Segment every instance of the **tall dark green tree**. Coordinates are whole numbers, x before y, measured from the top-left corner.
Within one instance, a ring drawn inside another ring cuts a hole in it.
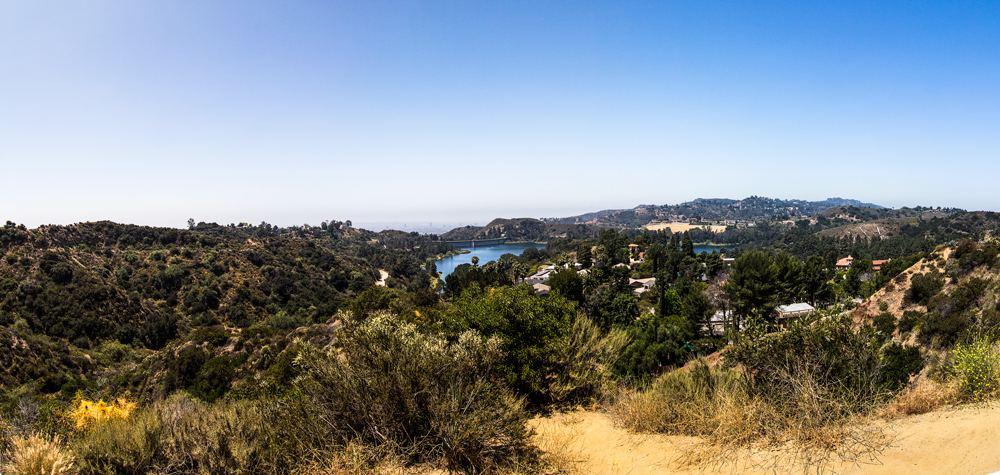
[[[683,234],[682,245],[681,243],[682,252],[690,256],[694,256],[695,255],[693,242],[690,237],[689,233],[686,230]]]
[[[591,267],[593,258],[592,250],[590,244],[583,244],[578,247],[577,252],[577,262],[580,263],[583,269],[587,269]]]
[[[824,260],[827,270],[836,270],[836,264],[839,258],[838,254],[836,250],[830,250],[826,255]]]
[[[846,292],[851,295],[867,298],[869,295],[863,295],[863,281],[872,280],[874,275],[872,261],[865,259],[856,259],[851,263],[851,267],[848,272],[843,285]]]
[[[776,277],[776,286],[778,290],[776,298],[777,304],[789,304],[797,302],[801,300],[803,292],[803,282],[802,278],[803,268],[802,263],[790,255],[782,252],[773,255],[773,261],[774,273]]]
[[[780,289],[777,268],[774,264],[774,254],[759,250],[755,250],[746,253],[737,258],[733,265],[733,269],[727,282],[723,287],[723,291],[728,295],[731,302],[737,318],[761,322],[774,322],[772,312],[778,304],[778,297]]]
[[[825,282],[829,281],[829,273],[823,258],[817,255],[813,255],[807,260],[802,273],[802,280],[805,293],[811,305],[816,306],[816,297]]]

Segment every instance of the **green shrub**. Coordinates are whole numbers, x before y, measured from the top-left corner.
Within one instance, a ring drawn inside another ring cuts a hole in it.
[[[961,338],[969,328],[972,322],[969,314],[963,311],[951,297],[942,293],[931,298],[928,304],[928,312],[925,316],[920,331],[920,338],[922,342],[941,347],[949,347]]]
[[[919,347],[903,345],[898,343],[892,343],[883,348],[883,357],[884,367],[882,371],[889,389],[895,391],[904,388],[909,381],[910,376],[918,373],[923,369],[924,363]]]
[[[268,320],[268,324],[275,328],[283,330],[290,330],[313,323],[301,313],[289,314],[282,310]]]
[[[509,464],[527,453],[528,434],[523,402],[492,377],[503,357],[500,338],[484,338],[474,331],[463,332],[454,344],[438,337],[420,334],[415,327],[385,313],[376,313],[363,322],[342,314],[345,324],[337,334],[337,346],[324,350],[302,344],[298,360],[303,372],[296,384],[309,398],[313,407],[311,417],[324,423],[327,435],[323,441],[345,444],[353,440],[390,448],[416,461],[443,460],[452,468],[480,471],[493,466]]]
[[[895,316],[890,312],[884,311],[873,318],[872,323],[874,328],[879,331],[884,338],[891,338],[896,328],[896,321]]]
[[[198,328],[191,332],[188,338],[190,341],[197,342],[206,342],[213,347],[218,346],[226,342],[230,338],[230,334],[224,327],[217,325],[212,326]]]
[[[931,272],[915,275],[911,278],[911,285],[906,294],[906,298],[910,301],[922,305],[927,305],[930,298],[937,294],[944,287],[944,278],[936,271],[932,270]]]
[[[911,331],[919,326],[924,320],[924,313],[916,310],[909,310],[904,312],[897,324],[897,328],[900,333],[903,333]]]
[[[547,380],[558,373],[553,366],[561,342],[570,337],[577,314],[575,305],[557,295],[542,297],[535,295],[531,287],[522,285],[514,287],[502,287],[479,291],[474,286],[455,301],[455,310],[447,316],[442,325],[450,334],[456,335],[469,329],[476,330],[485,338],[495,337],[500,340],[503,359],[498,363],[497,372],[516,392],[540,400],[548,387]]]
[[[618,358],[622,349],[628,342],[628,336],[624,331],[616,329],[604,335],[596,324],[582,314],[575,319],[571,333],[558,344],[553,356],[550,376],[546,378],[548,385],[545,391],[553,401],[569,401],[599,395],[612,381],[613,376],[611,369]]]

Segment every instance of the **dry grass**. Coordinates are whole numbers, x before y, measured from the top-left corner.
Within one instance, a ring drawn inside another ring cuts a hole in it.
[[[291,472],[294,475],[397,475],[432,472],[432,468],[428,466],[420,467],[407,467],[404,460],[384,450],[379,450],[357,442],[350,442],[340,450],[329,451],[313,461],[304,463]]]
[[[790,394],[768,398],[748,390],[748,382],[740,371],[722,368],[710,369],[704,363],[669,373],[654,381],[651,387],[643,391],[624,390],[608,411],[615,422],[633,431],[701,437],[705,443],[686,446],[680,465],[736,469],[771,470],[779,467],[798,466],[806,470],[822,471],[823,467],[840,462],[864,463],[870,461],[891,442],[889,435],[879,426],[868,424],[865,414],[852,414],[852,409],[834,398],[813,379],[803,374],[787,378],[795,383]]]
[[[887,420],[909,415],[924,414],[943,407],[951,406],[959,402],[961,398],[960,392],[954,387],[936,383],[927,378],[923,377],[917,379],[913,384],[890,401],[879,411],[878,416]]]
[[[12,441],[12,448],[3,466],[5,472],[14,475],[71,475],[77,473],[74,456],[63,448],[59,437],[49,440],[35,434],[25,437],[14,437]]]
[[[535,432],[533,441],[542,454],[539,466],[546,468],[545,473],[573,474],[582,473],[580,463],[588,459],[584,446],[579,443],[580,432],[573,426],[579,421],[571,416],[568,416],[559,420],[562,431],[546,431],[542,433]]]

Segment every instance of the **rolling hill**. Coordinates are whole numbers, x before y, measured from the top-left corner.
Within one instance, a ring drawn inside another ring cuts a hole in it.
[[[882,206],[851,199],[831,198],[823,201],[785,200],[753,196],[740,200],[716,198],[712,199],[699,199],[675,205],[640,205],[632,209],[620,210],[609,210],[562,218],[546,218],[544,222],[565,224],[574,223],[624,227],[641,227],[653,219],[668,220],[686,220],[692,218],[697,218],[703,221],[729,220],[758,220],[781,216],[791,217],[812,215],[831,208],[845,206],[860,208],[883,209]]]

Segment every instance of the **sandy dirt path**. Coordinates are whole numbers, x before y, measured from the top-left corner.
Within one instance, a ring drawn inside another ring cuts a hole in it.
[[[884,424],[893,441],[872,463],[830,465],[823,473],[928,475],[933,474],[968,474],[983,475],[1000,471],[1000,405],[995,404],[989,407],[967,407],[948,409],[926,414],[906,417]],[[579,471],[586,474],[662,474],[803,473],[802,466],[790,466],[773,470],[749,470],[744,466],[709,467],[680,463],[686,448],[698,443],[698,438],[632,434],[614,426],[606,415],[598,412],[576,411],[533,420],[532,425],[537,431],[537,441],[542,449],[571,460]],[[748,456],[745,460],[753,460],[756,456]]]
[[[379,269],[380,276],[380,280],[376,282],[376,285],[381,286],[386,286],[386,279],[390,276],[388,272],[382,269]]]

